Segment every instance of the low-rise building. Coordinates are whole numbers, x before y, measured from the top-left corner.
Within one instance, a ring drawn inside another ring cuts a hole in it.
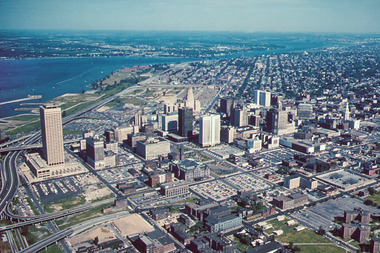
[[[170,165],[170,171],[174,173],[175,177],[182,180],[189,181],[199,180],[210,177],[210,170],[208,166],[200,162],[197,162],[191,159],[184,159],[186,160],[173,161]]]
[[[216,232],[225,232],[236,229],[242,227],[242,216],[240,213],[239,215],[233,214],[227,214],[229,215],[220,216],[214,215],[210,215],[205,218],[205,225],[206,227],[211,233]]]
[[[146,140],[137,141],[136,144],[136,149],[137,153],[145,159],[147,160],[151,160],[156,159],[160,156],[167,156],[170,152],[170,142],[164,139],[159,137],[160,138],[149,138]]]
[[[177,182],[166,183],[161,185],[161,188],[160,193],[164,196],[168,198],[182,196],[189,194],[189,185],[183,181],[175,181]]]
[[[303,205],[307,203],[309,201],[308,200],[307,196],[300,193],[296,193],[288,196],[282,196],[274,197],[273,200],[273,204],[278,207],[285,210],[286,209],[288,209]]]

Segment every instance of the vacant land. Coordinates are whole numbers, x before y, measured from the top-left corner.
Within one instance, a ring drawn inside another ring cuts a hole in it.
[[[297,225],[289,226],[285,223],[290,219],[286,219],[282,221],[279,221],[275,219],[268,222],[273,225],[274,230],[279,230],[279,229],[283,230],[283,234],[279,236],[276,236],[276,239],[281,242],[286,243],[291,243],[289,242],[298,243],[330,243],[330,241],[322,236],[317,234],[312,230],[307,228],[301,231],[296,232],[295,227],[299,226]]]

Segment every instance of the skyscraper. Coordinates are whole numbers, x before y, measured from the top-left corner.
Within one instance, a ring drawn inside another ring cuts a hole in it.
[[[280,110],[274,109],[272,109],[267,112],[266,119],[266,131],[277,135],[282,134],[283,130],[287,130],[288,126],[288,113],[289,112]]]
[[[238,106],[240,107],[233,108],[231,111],[231,115],[230,120],[232,124],[233,125],[239,127],[243,127],[248,125],[248,119],[247,108],[246,108],[243,106]]]
[[[203,147],[206,146],[212,146],[216,145],[220,143],[220,115],[210,115],[206,116],[200,117],[199,124],[200,122],[200,127],[199,142]]]
[[[346,105],[345,110],[343,114],[344,121],[348,121],[350,119],[350,115],[349,104],[347,101]]]
[[[192,88],[188,88],[187,94],[186,96],[185,107],[192,108],[194,113],[196,113],[200,112],[201,108],[201,104],[199,100],[195,100],[193,92],[193,88],[191,87]]]
[[[87,162],[95,169],[97,169],[104,168],[105,164],[104,159],[105,161],[104,150],[104,145],[103,141],[92,139],[94,138],[89,138],[87,139],[86,140],[86,144]]]
[[[188,88],[186,99],[185,106],[190,108],[194,109],[195,103],[195,101],[193,93],[193,88]]]
[[[41,129],[43,149],[43,157],[46,161],[48,165],[57,165],[64,164],[64,156],[63,137],[62,122],[61,109],[53,105],[44,105],[40,107],[40,111]]]
[[[260,90],[255,90],[254,92],[253,99],[255,104],[260,105],[265,107],[269,107],[271,104],[271,92],[264,91]]]
[[[297,114],[300,119],[310,119],[312,118],[313,110],[313,106],[310,104],[299,104],[297,110]]]
[[[229,117],[231,113],[231,109],[233,106],[233,102],[234,102],[233,98],[229,97],[224,97],[226,98],[221,98],[220,103],[220,111],[224,113]]]
[[[191,108],[185,107],[181,107],[183,108],[179,108],[178,114],[179,128],[179,132],[180,136],[185,137],[190,137],[192,136],[193,126],[193,109]]]

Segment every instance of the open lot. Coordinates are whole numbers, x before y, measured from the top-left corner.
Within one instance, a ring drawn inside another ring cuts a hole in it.
[[[126,217],[118,219],[113,221],[114,225],[118,228],[122,235],[127,236],[138,233],[149,232],[153,231],[154,229],[148,222],[139,215],[137,214],[133,214]]]
[[[298,226],[298,224],[290,226],[289,226],[285,223],[291,219],[287,218],[282,221],[278,221],[277,218],[267,222],[273,226],[273,230],[277,230],[281,229],[284,233],[282,235],[276,236],[276,241],[277,240],[284,243],[291,243],[289,242],[298,243],[330,243],[330,241],[322,236],[321,236],[317,234],[312,230],[307,228],[303,230],[297,232],[294,228]]]

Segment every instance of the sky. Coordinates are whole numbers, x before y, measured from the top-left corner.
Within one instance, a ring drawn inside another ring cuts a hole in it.
[[[189,31],[228,31],[251,32],[317,32],[340,33],[380,33],[380,0],[0,0],[0,29],[59,29],[92,30],[160,30]]]

